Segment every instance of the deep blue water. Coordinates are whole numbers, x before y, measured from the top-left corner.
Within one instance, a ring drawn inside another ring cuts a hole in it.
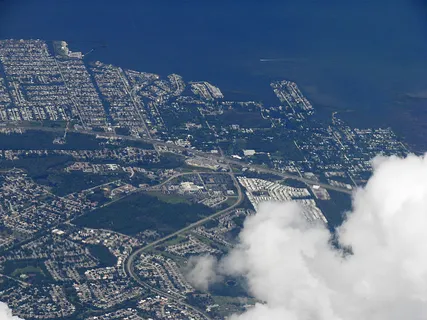
[[[66,40],[72,49],[84,51],[98,47],[87,59],[98,60],[142,71],[148,71],[166,75],[173,72],[183,75],[186,80],[206,80],[216,84],[231,97],[241,96],[276,103],[269,86],[270,79],[284,78],[296,80],[318,108],[330,107],[356,110],[359,121],[364,114],[370,122],[391,124],[410,138],[409,124],[421,114],[427,121],[426,100],[418,96],[427,96],[427,6],[424,0],[378,0],[362,1],[317,0],[247,1],[143,0],[0,0],[0,38],[39,38],[49,40]],[[279,59],[275,62],[260,62],[260,59]],[[417,95],[416,99],[406,96]]]

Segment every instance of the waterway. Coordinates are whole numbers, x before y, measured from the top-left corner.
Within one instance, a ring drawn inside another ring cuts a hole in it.
[[[219,86],[228,98],[261,100],[271,104],[278,103],[268,85],[273,79],[290,79],[297,82],[319,110],[355,110],[348,118],[360,126],[391,125],[407,139],[422,148],[427,117],[427,76],[427,9],[425,0],[377,0],[373,1],[303,0],[236,1],[156,0],[0,0],[0,38],[39,38],[49,40],[67,40],[72,50],[85,52],[95,48],[85,59],[98,60],[136,70],[153,72],[165,75],[175,72],[182,75],[187,80],[207,80]]]

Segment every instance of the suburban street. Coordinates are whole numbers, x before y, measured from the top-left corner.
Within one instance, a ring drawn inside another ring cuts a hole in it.
[[[144,138],[138,138],[130,136],[118,135],[114,133],[102,133],[102,134],[92,131],[68,129],[68,132],[78,133],[92,135],[101,135],[107,137],[113,137],[131,141],[141,141],[155,145],[170,147],[180,150],[190,152],[198,156],[225,162],[223,163],[233,164],[245,167],[264,173],[274,174],[283,178],[294,179],[311,185],[317,185],[326,189],[348,194],[352,194],[352,190],[309,179],[300,176],[263,167],[258,165],[248,164],[243,161],[238,160],[228,157],[204,152],[175,145],[176,144],[169,143],[154,139]],[[38,130],[50,132],[59,132],[63,133],[66,129],[61,128],[39,127],[18,125],[18,126],[10,124],[6,127]]]
[[[185,306],[191,308],[204,315],[206,319],[210,319],[206,314],[202,313],[198,310],[173,296],[152,287],[147,284],[140,279],[133,269],[133,265],[136,258],[143,252],[149,249],[154,247],[159,244],[183,233],[190,231],[190,230],[224,214],[226,214],[230,212],[234,209],[242,202],[243,198],[243,193],[240,186],[238,182],[232,173],[228,173],[233,180],[235,186],[238,192],[238,197],[235,203],[229,207],[223,210],[217,212],[209,216],[187,226],[177,231],[157,240],[150,243],[136,250],[128,257],[123,265],[124,271],[131,277],[139,284],[151,290],[156,293],[160,294]],[[177,177],[175,176],[164,182],[164,183],[171,179]]]

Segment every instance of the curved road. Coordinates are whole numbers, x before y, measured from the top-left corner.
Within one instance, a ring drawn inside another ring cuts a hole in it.
[[[150,290],[190,309],[207,319],[211,318],[202,311],[188,304],[181,299],[152,287],[142,281],[134,271],[133,265],[137,257],[143,252],[173,237],[188,231],[205,223],[208,221],[231,211],[239,205],[243,199],[243,195],[240,186],[232,172],[222,174],[229,174],[232,179],[238,191],[238,199],[234,204],[227,208],[200,220],[162,238],[148,244],[134,251],[126,260],[123,264],[123,271],[136,281],[140,285]],[[246,163],[223,155],[217,155],[177,146],[177,145],[150,138],[138,138],[113,134],[102,133],[103,136],[108,136],[120,138],[124,140],[142,141],[153,144],[154,146],[159,145],[167,147],[172,147],[179,150],[190,152],[198,156],[222,161],[228,164],[234,164],[250,168],[261,172],[273,174],[281,177],[294,179],[305,183],[311,186],[318,185],[327,189],[349,194],[352,194],[352,190],[331,185],[292,174],[286,173],[256,165]],[[6,127],[29,129],[45,131],[60,132],[64,132],[65,128],[57,128],[11,125],[6,125]],[[93,135],[97,135],[101,134],[92,131],[67,129],[68,132],[72,132]],[[194,171],[173,176],[157,186],[161,186],[177,176],[185,174],[194,174]]]
[[[143,141],[155,145],[159,145],[168,147],[172,147],[179,150],[190,152],[196,155],[210,159],[221,160],[229,164],[233,164],[254,169],[260,172],[269,173],[286,178],[294,179],[308,184],[309,185],[318,185],[326,189],[332,190],[348,194],[352,194],[352,190],[336,186],[305,178],[300,176],[263,167],[259,165],[248,164],[242,161],[219,155],[213,154],[178,146],[172,143],[168,143],[163,141],[149,138],[139,138],[128,136],[118,135],[114,133],[101,133],[92,131],[68,129],[68,132],[78,133],[92,135],[101,135],[107,137],[113,137],[120,138],[124,140],[139,141]],[[14,125],[8,124],[2,127],[5,128],[19,128],[31,130],[36,130],[54,132],[64,132],[65,128],[36,127],[32,126]]]
[[[180,299],[172,295],[166,293],[153,287],[142,281],[139,277],[134,271],[133,265],[137,257],[143,252],[171,238],[188,231],[207,222],[208,221],[231,211],[235,208],[242,202],[243,198],[243,194],[241,188],[236,179],[232,173],[222,173],[227,174],[232,178],[238,192],[238,199],[234,204],[227,208],[202,219],[183,228],[162,238],[152,242],[134,251],[126,260],[123,264],[124,272],[134,279],[137,283],[146,288],[160,295],[162,295],[180,304],[189,308],[203,316],[207,319],[211,318],[203,312],[186,303]]]

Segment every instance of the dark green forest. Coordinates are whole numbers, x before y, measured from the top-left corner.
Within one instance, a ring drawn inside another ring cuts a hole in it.
[[[153,229],[165,234],[173,232],[182,228],[213,213],[214,210],[206,206],[199,204],[191,204],[182,203],[172,204],[161,201],[156,197],[151,196],[141,193],[131,195],[108,206],[96,210],[85,216],[79,218],[74,221],[75,224],[83,227],[108,229],[130,235],[134,235],[147,229]]]

